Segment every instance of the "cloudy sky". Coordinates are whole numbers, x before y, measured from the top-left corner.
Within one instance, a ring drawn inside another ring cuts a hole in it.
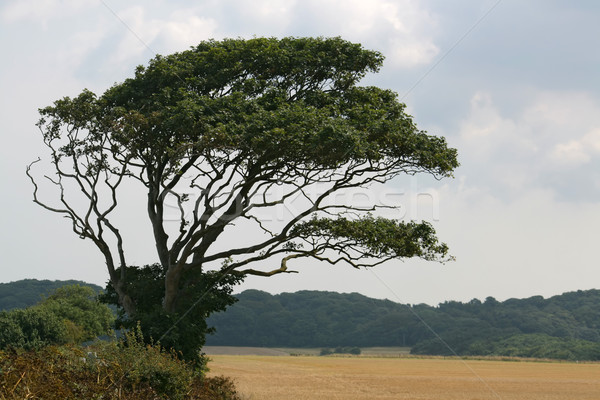
[[[156,55],[180,51],[209,38],[268,36],[339,36],[382,52],[387,58],[381,73],[367,77],[363,83],[393,89],[407,105],[420,128],[446,137],[451,146],[458,148],[461,165],[453,179],[437,182],[427,177],[400,179],[384,189],[400,200],[404,217],[431,220],[442,239],[449,245],[457,261],[444,265],[412,260],[393,262],[370,271],[314,264],[303,265],[300,274],[248,279],[241,289],[256,288],[275,293],[308,289],[354,292],[401,302],[435,304],[447,300],[549,296],[568,291],[600,287],[599,249],[600,231],[600,54],[598,50],[600,5],[593,1],[520,1],[302,0],[98,1],[90,0],[17,0],[0,2],[0,135],[0,183],[2,187],[0,223],[1,282],[27,278],[50,279],[78,279],[103,285],[107,279],[106,268],[93,245],[74,236],[67,221],[32,204],[32,188],[24,173],[26,164],[45,154],[36,126],[37,109],[87,88],[98,93],[132,75],[134,68]],[[137,264],[155,261],[152,245],[143,240],[147,222],[140,221],[131,232],[133,247],[129,257]]]

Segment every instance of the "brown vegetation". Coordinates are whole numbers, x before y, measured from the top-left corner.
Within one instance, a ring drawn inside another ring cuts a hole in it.
[[[146,346],[139,342],[129,343],[125,346],[114,343],[104,343],[88,349],[73,346],[47,347],[37,351],[12,350],[0,352],[0,400],[33,399],[56,400],[74,399],[135,400],[167,399],[172,400],[239,400],[232,381],[227,378],[215,376],[208,378],[185,362],[178,359],[158,346]]]

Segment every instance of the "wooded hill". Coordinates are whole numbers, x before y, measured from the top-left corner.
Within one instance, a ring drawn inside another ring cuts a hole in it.
[[[387,300],[376,300],[356,293],[344,294],[331,292],[305,291],[275,295],[255,290],[248,290],[236,296],[240,300],[223,313],[213,315],[208,321],[218,329],[216,335],[208,337],[207,345],[254,346],[272,347],[409,346],[414,354],[455,355],[494,355],[583,360],[600,360],[600,290],[576,291],[545,299],[541,295],[525,299],[510,299],[500,303],[490,296],[483,302],[475,299],[467,303],[449,301],[434,307],[427,305],[403,305]]]
[[[75,280],[52,281],[48,280],[26,279],[8,283],[0,283],[0,311],[9,311],[15,309],[20,309],[32,306],[40,302],[43,298],[51,293],[58,288],[69,285],[75,285],[90,286],[97,292],[103,289],[99,286]]]
[[[240,300],[225,312],[213,315],[208,322],[217,328],[217,334],[208,337],[207,345],[334,348],[345,347],[408,346],[413,354],[450,355],[491,355],[549,358],[573,360],[600,360],[600,290],[570,292],[546,299],[536,296],[525,299],[511,299],[500,302],[489,296],[484,302],[475,299],[467,303],[449,301],[434,307],[427,305],[405,305],[386,300],[373,299],[356,293],[346,294],[317,291],[305,291],[275,295],[256,290],[248,290],[235,296]],[[85,283],[78,281],[41,281],[30,279],[0,284],[0,311],[32,306],[60,286]],[[102,288],[86,283],[97,291]]]

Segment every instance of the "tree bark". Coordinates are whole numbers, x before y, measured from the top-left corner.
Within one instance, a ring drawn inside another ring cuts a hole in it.
[[[173,266],[168,269],[165,276],[165,293],[163,301],[163,309],[168,313],[174,313],[175,311],[176,300],[178,295],[179,290],[179,286],[181,275],[179,270]]]
[[[135,315],[136,309],[135,303],[129,295],[125,292],[124,287],[124,281],[119,279],[115,280],[111,279],[111,283],[113,287],[119,298],[119,302],[129,317]]]

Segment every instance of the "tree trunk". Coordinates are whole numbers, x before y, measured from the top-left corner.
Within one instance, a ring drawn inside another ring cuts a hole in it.
[[[165,277],[165,293],[163,301],[163,309],[168,313],[174,313],[175,309],[176,301],[179,290],[179,283],[181,275],[176,266],[171,266],[167,271]]]
[[[124,290],[124,282],[121,280],[115,281],[117,282],[111,280],[112,285],[119,298],[119,302],[128,316],[132,316],[135,315],[136,307],[134,302],[128,294]]]

